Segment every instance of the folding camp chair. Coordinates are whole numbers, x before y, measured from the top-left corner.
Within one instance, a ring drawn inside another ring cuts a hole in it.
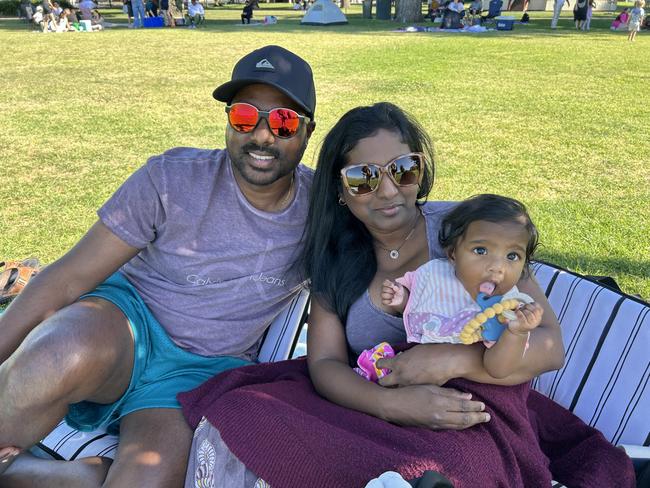
[[[90,432],[84,432],[76,430],[61,421],[49,435],[31,449],[32,454],[44,458],[62,460],[70,460],[98,456],[114,459],[117,453],[118,437],[107,433],[102,429]],[[274,320],[263,338],[258,357],[259,362],[278,361],[292,357],[298,341],[302,327],[306,322],[308,310],[309,293],[304,289],[300,294],[296,296]]]
[[[503,2],[502,0],[490,0],[487,15],[481,17],[481,25],[485,25],[488,22],[494,22],[494,18],[500,15],[502,10]]]
[[[650,305],[639,299],[612,289],[595,281],[547,263],[538,262],[533,265],[534,272],[561,324],[566,351],[565,365],[558,371],[548,372],[533,380],[533,387],[570,410],[588,424],[598,428],[612,444],[643,446],[634,454],[629,446],[627,451],[644,463],[643,457],[650,458],[650,417],[647,413],[650,402],[650,356],[647,352],[650,348]],[[277,360],[290,357],[305,319],[307,295],[304,291],[274,322],[264,340],[259,360]],[[85,433],[83,440],[77,438],[81,434],[66,427],[61,433],[48,436],[43,443],[55,451],[64,451],[60,456],[65,459],[97,455],[98,449],[88,449],[92,442],[113,443],[113,448],[106,447],[103,455],[114,458],[117,439],[104,433],[92,434],[100,438],[95,442]],[[70,438],[75,438],[75,448],[63,449]],[[559,483],[554,482],[553,486],[562,487]]]

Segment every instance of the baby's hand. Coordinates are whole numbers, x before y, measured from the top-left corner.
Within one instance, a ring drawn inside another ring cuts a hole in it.
[[[527,304],[520,308],[514,311],[516,318],[509,321],[507,326],[510,332],[521,335],[526,334],[535,328],[540,325],[543,312],[543,308],[538,303],[534,302],[533,303]]]
[[[395,283],[387,279],[382,283],[381,300],[383,305],[392,308],[398,312],[403,312],[406,304],[408,292],[404,286],[398,283]]]

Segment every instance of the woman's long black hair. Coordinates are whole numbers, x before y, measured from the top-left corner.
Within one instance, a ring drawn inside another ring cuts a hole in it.
[[[339,317],[344,324],[351,305],[365,292],[376,272],[377,266],[372,237],[364,225],[354,217],[347,207],[338,204],[339,196],[344,190],[339,172],[347,162],[346,157],[361,139],[370,137],[383,129],[399,134],[403,143],[409,146],[410,151],[424,153],[426,162],[422,181],[417,197],[424,198],[430,193],[434,179],[433,145],[424,130],[413,118],[398,107],[386,101],[369,106],[358,107],[347,112],[330,131],[324,139],[319,155],[315,173],[305,234],[305,244],[299,261],[304,277],[311,280],[311,294]]]

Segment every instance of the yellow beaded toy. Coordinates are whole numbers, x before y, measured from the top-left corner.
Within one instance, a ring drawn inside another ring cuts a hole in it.
[[[531,297],[523,293],[516,293],[491,306],[486,308],[480,312],[466,324],[460,334],[459,338],[463,344],[470,344],[484,340],[482,332],[487,321],[495,317],[502,324],[506,324],[509,320],[514,320],[516,316],[513,310],[519,308],[522,303],[530,303],[533,301]]]

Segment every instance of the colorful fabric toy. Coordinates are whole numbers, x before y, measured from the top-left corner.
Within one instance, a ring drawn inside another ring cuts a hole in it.
[[[363,351],[357,360],[358,367],[353,370],[369,381],[377,382],[378,380],[391,372],[389,369],[383,368],[378,368],[376,365],[376,361],[381,358],[395,357],[394,349],[386,342],[382,342],[371,349]]]

